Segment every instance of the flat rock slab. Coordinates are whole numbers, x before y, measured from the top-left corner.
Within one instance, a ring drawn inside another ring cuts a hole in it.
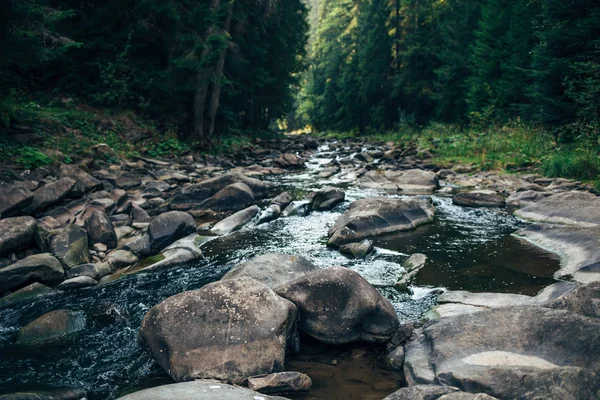
[[[214,381],[200,381],[187,382],[168,385],[147,389],[124,396],[119,398],[119,400],[217,400],[287,400],[282,397],[264,395],[254,391],[245,388],[229,385]]]
[[[600,198],[597,196],[588,192],[583,192],[571,191],[550,196],[536,203],[531,204],[522,209],[515,212],[516,216],[531,221],[556,224],[573,225],[581,227],[595,227],[600,226]]]
[[[439,181],[437,176],[434,172],[416,169],[401,171],[368,171],[358,182],[360,188],[388,190],[394,190],[409,193],[430,193],[439,188]]]
[[[453,198],[453,203],[460,206],[477,207],[501,207],[505,206],[505,201],[504,197],[495,191],[491,190],[476,190],[474,191],[464,192],[456,194]]]

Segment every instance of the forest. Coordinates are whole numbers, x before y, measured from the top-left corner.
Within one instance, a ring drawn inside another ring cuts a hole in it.
[[[516,151],[535,140],[543,143],[516,162],[533,163],[563,146],[561,154],[546,162],[546,173],[591,179],[600,171],[598,156],[598,126],[600,118],[600,4],[592,0],[476,0],[214,0],[199,2],[180,0],[107,1],[33,0],[24,2],[8,1],[1,17],[0,94],[0,120],[3,126],[28,125],[46,109],[53,119],[67,109],[87,112],[70,118],[86,120],[89,110],[126,110],[147,120],[169,139],[167,144],[154,140],[155,153],[167,153],[188,146],[207,149],[233,135],[243,142],[269,130],[307,130],[340,134],[373,135],[408,132],[413,136],[436,140],[438,136],[473,133],[464,137],[465,146],[438,150],[447,154],[460,153],[493,153],[493,145],[469,146],[480,134],[518,126],[523,137],[506,145]],[[19,153],[3,137],[3,145],[11,156]],[[497,144],[508,139],[503,133],[487,139]],[[568,149],[586,150],[566,156]],[[576,166],[566,159],[578,159]]]

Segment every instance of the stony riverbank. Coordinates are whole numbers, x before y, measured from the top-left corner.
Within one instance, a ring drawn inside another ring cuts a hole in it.
[[[281,218],[301,217],[330,210],[348,201],[346,192],[354,187],[371,194],[352,201],[348,209],[330,226],[326,245],[351,257],[364,258],[373,251],[373,238],[413,231],[436,221],[436,207],[430,195],[450,197],[458,207],[511,208],[519,218],[532,222],[515,233],[516,237],[560,255],[561,265],[554,278],[561,280],[533,297],[520,294],[445,291],[425,319],[408,322],[399,319],[393,305],[369,280],[356,271],[332,265],[322,269],[301,254],[263,254],[231,269],[221,280],[169,297],[149,310],[141,322],[139,340],[173,381],[209,380],[163,386],[129,395],[125,399],[158,398],[254,398],[254,390],[271,395],[309,391],[311,376],[286,370],[287,361],[301,350],[304,334],[324,344],[375,343],[386,347],[382,359],[385,369],[404,376],[409,387],[397,390],[392,384],[383,389],[380,399],[436,398],[600,398],[597,375],[600,280],[598,230],[600,223],[600,201],[584,184],[562,179],[547,179],[534,174],[508,175],[475,171],[469,165],[441,171],[412,147],[344,141],[327,144],[329,157],[306,171],[306,162],[317,155],[322,142],[306,137],[291,137],[220,157],[188,155],[174,160],[139,159],[116,162],[108,146],[95,146],[93,157],[78,164],[15,173],[0,185],[0,308],[11,309],[58,292],[97,290],[131,276],[164,273],[205,258],[205,245],[219,240],[238,247],[233,233],[274,223]],[[67,307],[36,315],[24,322],[9,346],[42,349],[67,343],[80,334],[90,322],[86,311]],[[393,282],[379,286],[409,294],[414,280],[427,262],[427,254],[411,256]],[[305,195],[284,190],[267,178],[306,173],[328,183]],[[47,395],[49,399],[80,399],[86,394],[79,388]]]

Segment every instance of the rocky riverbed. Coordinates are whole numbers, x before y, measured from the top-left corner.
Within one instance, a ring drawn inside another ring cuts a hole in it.
[[[465,165],[441,170],[411,145],[368,144],[353,140],[324,142],[307,137],[289,137],[218,157],[189,155],[173,160],[139,159],[117,161],[108,145],[95,146],[93,157],[72,165],[13,172],[0,186],[0,399],[230,399],[472,399],[504,398],[600,399],[599,361],[600,199],[581,183],[531,174],[509,175],[476,171]]]

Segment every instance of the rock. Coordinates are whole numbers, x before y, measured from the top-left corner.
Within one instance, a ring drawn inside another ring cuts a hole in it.
[[[16,344],[23,346],[33,346],[52,345],[59,344],[76,336],[81,333],[86,328],[87,320],[85,313],[80,311],[60,310],[56,310],[43,315],[20,329],[17,337]]]
[[[411,193],[429,193],[439,188],[439,180],[437,176],[434,172],[415,169],[401,171],[384,171],[376,170],[367,172],[358,182],[360,188],[369,189],[390,190],[394,190]]]
[[[595,282],[590,284],[578,287],[549,302],[546,306],[554,309],[565,310],[589,317],[600,318],[600,282]]]
[[[73,290],[85,287],[94,286],[98,284],[98,281],[88,276],[80,276],[71,278],[64,281],[58,285],[57,289],[62,290]]]
[[[50,250],[61,262],[67,269],[83,264],[89,263],[88,240],[88,235],[85,230],[75,225],[70,225],[61,232],[50,239]]]
[[[102,243],[95,243],[92,247],[93,250],[99,252],[105,252],[108,250],[108,246],[106,244]]]
[[[394,309],[388,300],[382,297],[380,293],[356,272],[342,267],[332,267],[322,270],[318,270],[296,279],[276,288],[277,294],[291,301],[298,306],[301,317],[299,324],[299,329],[325,343],[336,344],[347,343],[356,341],[379,342],[384,342],[390,339],[399,326],[398,318]]]
[[[138,262],[139,258],[133,253],[122,249],[117,249],[108,254],[105,261],[108,263],[113,271],[130,266]]]
[[[459,392],[458,388],[449,386],[433,385],[417,385],[401,389],[384,398],[383,400],[437,400],[442,396],[447,394]]]
[[[600,320],[579,315],[571,312],[534,306],[498,308],[440,319],[425,326],[414,341],[406,345],[405,375],[409,385],[420,384],[445,384],[459,387],[484,389],[487,394],[499,398],[549,398],[563,399],[596,398],[600,385],[595,372],[600,366]]]
[[[473,190],[475,191],[464,192],[456,194],[453,198],[453,203],[460,206],[479,207],[501,207],[505,206],[505,198],[495,191],[491,190]]]
[[[248,378],[248,388],[261,393],[270,394],[280,394],[294,392],[308,392],[312,385],[312,381],[309,376],[298,372],[289,372],[288,371],[273,374],[251,377]]]
[[[339,249],[341,253],[356,258],[360,259],[364,259],[368,254],[372,252],[374,248],[372,240],[365,240],[358,243],[351,243],[343,245]]]
[[[337,174],[341,172],[341,168],[338,166],[334,167],[326,168],[320,170],[317,175],[318,178],[324,179],[328,179]]]
[[[287,153],[281,155],[278,159],[274,160],[274,163],[278,166],[282,168],[291,169],[301,169],[305,167],[304,162],[301,158],[293,154]]]
[[[571,225],[575,225],[581,227],[596,227],[600,225],[600,198],[588,192],[567,192],[553,195],[533,204],[531,204],[522,209],[515,212],[515,215],[523,219],[538,222]]]
[[[105,245],[110,249],[117,247],[117,236],[113,224],[105,213],[100,211],[94,211],[85,222],[85,228],[88,233],[89,238],[89,242],[95,244],[100,243]]]
[[[37,297],[56,292],[56,291],[40,283],[36,282],[14,292],[1,298],[0,299],[0,308],[4,308],[13,306],[17,304],[31,300]]]
[[[6,182],[0,181],[0,217],[3,218],[9,217],[19,213],[19,212],[32,204],[34,197],[33,193],[28,190],[17,185],[12,185]]]
[[[108,181],[116,187],[123,189],[130,189],[141,185],[142,182],[140,177],[131,173],[125,172],[120,174],[115,178],[108,178]]]
[[[60,202],[69,195],[75,185],[76,181],[70,178],[63,178],[55,182],[49,183],[39,188],[33,192],[34,196],[33,203],[23,210],[26,214],[34,214],[42,211]]]
[[[222,280],[235,279],[243,276],[252,278],[267,285],[271,288],[275,288],[285,283],[307,274],[318,269],[317,267],[304,257],[300,256],[275,253],[271,253],[262,255],[240,264],[234,267],[222,277]]]
[[[258,225],[270,222],[275,220],[280,217],[282,211],[280,206],[276,204],[272,204],[266,209],[262,212],[258,219],[256,223]]]
[[[222,213],[236,212],[246,208],[254,202],[254,196],[251,189],[244,183],[238,182],[224,188],[211,197],[203,201],[189,213],[197,217]]]
[[[60,262],[49,254],[39,254],[30,256],[7,267],[0,269],[0,294],[19,288],[31,283],[36,282],[52,285],[60,283],[64,278],[64,271]]]
[[[101,181],[93,177],[82,169],[74,165],[69,165],[63,164],[60,168],[60,172],[61,176],[75,180],[75,184],[72,189],[71,193],[76,197],[80,197],[89,192],[102,189],[103,185]]]
[[[133,253],[139,257],[142,258],[152,255],[153,253],[151,249],[149,236],[147,234],[128,242],[122,246],[122,249]]]
[[[256,206],[251,206],[230,216],[214,225],[211,229],[211,232],[220,235],[226,235],[239,230],[251,221],[261,210]]]
[[[84,264],[74,267],[67,271],[67,279],[79,277],[89,277],[97,281],[103,277],[110,274],[112,271],[110,265],[107,263],[87,263],[89,264]]]
[[[293,200],[291,195],[287,192],[283,192],[271,200],[271,205],[276,205],[280,206],[282,210],[286,208],[292,201]]]
[[[37,221],[31,217],[15,217],[0,220],[0,257],[6,257],[12,253],[27,249],[34,244],[34,235],[37,229]]]
[[[44,217],[51,217],[58,221],[61,226],[67,225],[75,222],[76,218],[70,210],[65,207],[56,207],[45,213]]]
[[[386,367],[391,370],[398,371],[402,371],[404,364],[405,356],[404,347],[399,346],[386,354],[385,361]]]
[[[407,291],[411,282],[415,279],[419,272],[425,265],[428,259],[426,255],[418,253],[415,253],[403,262],[402,266],[406,272],[393,287],[401,291]]]
[[[81,389],[74,389],[70,388],[66,389],[58,389],[55,388],[46,390],[25,391],[0,395],[0,400],[81,400],[85,398],[86,392]]]
[[[127,274],[143,272],[152,272],[174,267],[194,261],[202,257],[202,252],[199,246],[211,238],[205,237],[195,234],[193,234],[177,241],[168,247],[157,257],[150,257],[150,259],[142,260],[132,271],[127,270]],[[150,261],[154,261],[148,264],[143,265]]]
[[[444,395],[438,398],[438,400],[498,400],[497,398],[488,395],[484,393],[478,393],[476,394],[464,392],[454,392],[449,394]]]
[[[326,187],[318,191],[313,192],[308,196],[307,200],[310,200],[310,207],[312,210],[321,211],[331,210],[332,208],[341,203],[345,200],[345,193],[341,189],[332,187]]]
[[[293,201],[286,207],[282,213],[282,217],[303,216],[307,216],[310,212],[310,201]]]
[[[248,186],[251,190],[255,199],[263,198],[266,195],[272,184],[264,182],[254,178],[250,178],[240,173],[233,173],[206,180],[199,183],[185,187],[170,201],[169,208],[177,210],[189,210],[195,207],[227,186],[240,182]]]
[[[196,224],[192,216],[188,213],[177,211],[172,211],[161,214],[150,223],[148,230],[151,252],[155,254],[176,241],[193,233],[196,233]]]
[[[215,381],[205,381],[199,380],[195,381],[173,384],[155,387],[130,394],[119,398],[119,400],[221,400],[284,400],[286,398],[263,395],[254,391],[244,388],[225,384]]]
[[[213,378],[238,383],[250,376],[282,371],[284,364],[286,343],[296,319],[296,307],[288,301],[279,297],[267,286],[250,278],[243,277],[233,280],[221,281],[209,284],[198,290],[186,292],[171,297],[151,309],[145,316],[140,329],[140,337],[148,345],[153,356],[163,368],[177,381],[207,378]]]
[[[347,212],[340,217],[329,231],[329,238],[328,245],[338,247],[344,244],[360,241],[367,238],[414,229],[421,225],[430,223],[434,220],[435,209],[430,200],[417,198],[408,200],[379,197],[357,200],[351,204]]]
[[[510,207],[524,207],[530,204],[538,202],[544,199],[550,195],[550,193],[541,192],[532,190],[525,191],[519,192],[514,193],[506,199],[506,204]]]
[[[134,204],[131,209],[130,214],[131,219],[134,224],[142,224],[149,223],[152,221],[152,217],[149,215],[147,211],[138,206]]]

